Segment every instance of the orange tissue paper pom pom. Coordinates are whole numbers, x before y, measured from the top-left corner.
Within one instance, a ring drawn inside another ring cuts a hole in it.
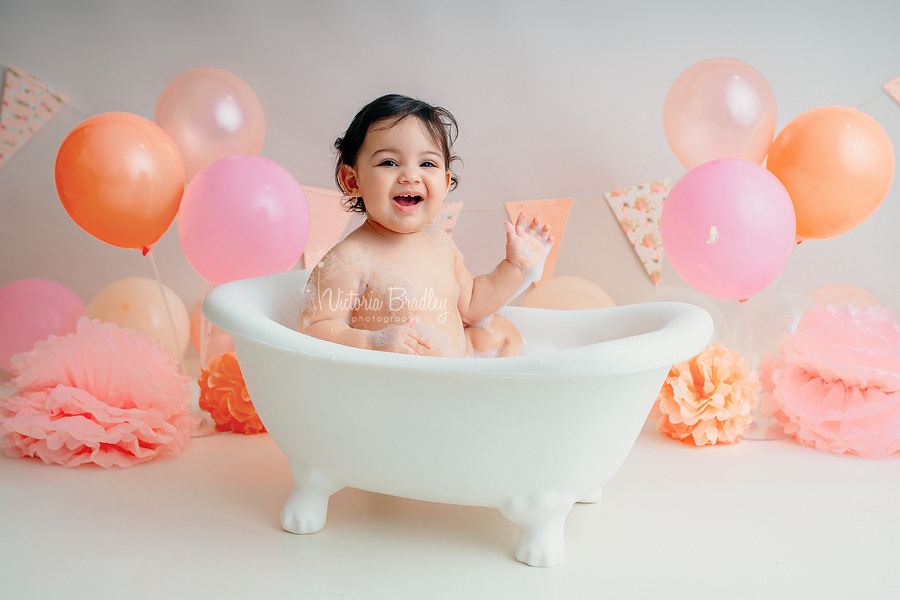
[[[672,367],[660,392],[654,410],[659,417],[658,426],[659,431],[685,443],[699,446],[737,441],[750,425],[753,419],[752,412],[756,404],[756,398],[760,385],[758,377],[738,352],[728,350],[720,341],[709,345],[699,355],[676,364]]]
[[[239,364],[234,353],[225,353],[211,361],[207,369],[202,369],[198,383],[201,391],[199,401],[200,408],[210,413],[216,424],[216,430],[221,432],[230,431],[249,435],[267,431],[257,414],[248,394]]]

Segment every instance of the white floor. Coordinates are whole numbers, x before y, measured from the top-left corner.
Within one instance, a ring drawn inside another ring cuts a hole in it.
[[[825,454],[787,441],[745,441],[731,446],[692,448],[665,438],[649,423],[598,505],[575,505],[566,522],[566,561],[552,569],[529,568],[513,559],[518,530],[496,510],[412,501],[347,488],[332,496],[326,528],[316,535],[300,536],[281,531],[277,516],[293,485],[286,460],[268,436],[221,434],[195,439],[184,453],[127,469],[67,468],[0,456],[0,598],[161,598],[596,598],[603,597],[666,598],[897,598],[900,591],[900,455],[877,461]]]

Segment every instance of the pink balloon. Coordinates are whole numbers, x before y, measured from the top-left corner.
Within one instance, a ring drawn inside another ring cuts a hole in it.
[[[759,164],[763,161],[773,140],[776,124],[776,107],[773,94],[764,78],[752,67],[738,60],[727,58],[716,58],[699,62],[683,72],[671,86],[664,102],[663,121],[666,137],[675,155],[686,168],[691,169],[710,160],[725,158],[739,158]]]
[[[50,334],[60,336],[76,331],[76,321],[85,313],[85,305],[76,294],[63,285],[51,280],[38,278],[16,280],[0,289],[0,367],[9,372],[14,372],[10,358],[15,354],[32,350],[35,343],[47,339]]]
[[[286,271],[292,268],[300,257],[308,239],[310,223],[308,203],[299,183],[282,167],[266,159],[254,156],[231,156],[219,160],[200,171],[186,189],[177,219],[179,237],[187,259],[200,276],[215,285],[233,280]]]
[[[795,244],[795,215],[789,195],[778,179],[761,166],[739,159],[723,159],[705,163],[689,171],[672,188],[663,205],[660,228],[664,250],[676,272],[689,284],[700,292],[716,298],[744,300],[764,289],[783,269]]]
[[[266,127],[262,105],[251,87],[238,76],[226,70],[212,67],[200,67],[181,73],[166,85],[157,102],[153,120],[174,140],[184,162],[186,180],[190,180],[204,167],[221,158],[241,154],[259,155],[263,147]]]

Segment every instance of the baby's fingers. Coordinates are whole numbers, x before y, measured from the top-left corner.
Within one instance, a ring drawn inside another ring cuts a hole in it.
[[[526,220],[526,216],[524,212],[520,212],[517,217],[515,225],[515,233],[520,236],[524,235],[527,227]]]
[[[507,244],[513,244],[517,236],[517,233],[514,225],[507,221],[508,222],[504,222],[504,226],[506,231]]]
[[[413,341],[419,354],[423,352],[422,348],[431,349],[432,345],[429,339],[421,333],[413,331],[409,331],[409,334]]]

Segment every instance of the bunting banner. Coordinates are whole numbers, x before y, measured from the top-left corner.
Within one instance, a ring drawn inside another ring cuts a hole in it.
[[[658,284],[660,276],[663,251],[659,228],[662,206],[671,186],[671,179],[665,179],[611,191],[604,194],[610,208],[619,222],[625,234],[654,284]]]
[[[439,211],[432,220],[431,224],[440,228],[452,235],[463,205],[462,201],[450,201],[444,200]]]
[[[302,188],[307,199],[310,211],[310,235],[303,256],[303,263],[304,269],[313,269],[326,253],[342,239],[343,233],[352,216],[350,212],[344,210],[341,202],[343,197],[339,191],[302,185]]]
[[[0,167],[4,166],[11,157],[62,109],[68,101],[68,97],[59,92],[52,91],[39,80],[16,66],[10,65],[6,68],[5,83],[0,101]]]
[[[883,91],[887,93],[894,101],[900,104],[900,77],[897,77],[882,86]]]
[[[506,202],[505,205],[510,221],[514,223],[519,213],[524,212],[529,220],[535,217],[539,218],[545,224],[549,223],[551,227],[551,234],[555,237],[555,242],[546,259],[541,279],[534,285],[539,285],[550,279],[553,275],[556,260],[565,230],[567,219],[572,202],[572,198],[560,198],[517,202]]]

